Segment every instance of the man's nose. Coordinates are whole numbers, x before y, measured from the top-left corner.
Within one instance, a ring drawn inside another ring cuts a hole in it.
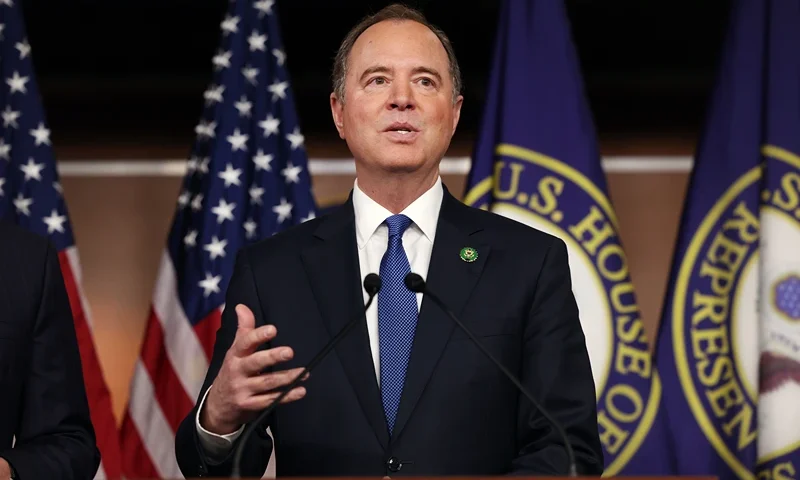
[[[410,85],[406,82],[397,82],[393,84],[389,102],[389,108],[401,110],[411,109],[415,108],[415,104],[413,92]]]

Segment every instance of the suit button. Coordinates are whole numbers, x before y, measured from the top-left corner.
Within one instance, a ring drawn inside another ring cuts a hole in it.
[[[401,469],[401,464],[399,460],[395,457],[392,457],[387,460],[386,465],[389,471],[393,472],[397,472]]]

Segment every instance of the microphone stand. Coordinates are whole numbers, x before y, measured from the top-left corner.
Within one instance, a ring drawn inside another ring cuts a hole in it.
[[[573,450],[567,437],[562,427],[539,403],[534,397],[510,371],[489,352],[477,338],[436,295],[426,288],[426,284],[420,275],[413,273],[409,273],[404,280],[406,287],[413,292],[418,293],[424,293],[436,303],[468,336],[484,355],[489,358],[529,401],[531,401],[544,417],[553,425],[564,442],[568,458],[569,465],[568,472],[568,477],[577,477],[577,472],[575,459]]]
[[[240,478],[240,465],[246,441],[288,394],[292,390],[302,381],[304,376],[317,366],[332,349],[358,324],[364,313],[370,306],[381,287],[381,279],[377,274],[371,273],[364,278],[364,288],[368,292],[369,297],[363,311],[355,317],[333,337],[307,365],[299,375],[288,385],[284,389],[276,399],[260,413],[256,420],[248,424],[244,431],[234,454],[231,478]]]

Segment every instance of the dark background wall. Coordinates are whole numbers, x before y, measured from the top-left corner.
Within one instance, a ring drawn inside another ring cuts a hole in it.
[[[224,0],[20,0],[23,6],[38,75],[56,146],[92,142],[165,141],[187,146],[201,106],[201,95],[211,76],[211,58],[216,51],[220,23],[228,2]],[[694,136],[702,120],[705,102],[713,80],[730,2],[723,0],[683,0],[670,2],[650,0],[565,0],[591,103],[602,140],[649,136]],[[329,74],[336,47],[348,29],[362,16],[391,2],[368,0],[276,0],[298,110],[310,149],[333,135],[328,106]],[[494,0],[412,0],[406,3],[420,8],[452,37],[464,75],[466,99],[460,128],[454,144],[469,144],[478,124],[500,1]]]

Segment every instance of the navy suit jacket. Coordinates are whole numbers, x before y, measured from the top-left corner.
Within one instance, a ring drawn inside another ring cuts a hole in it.
[[[91,480],[99,467],[100,460],[86,396],[77,340],[71,311],[56,251],[47,239],[11,224],[0,222],[0,457],[7,460],[21,480],[52,479]]]
[[[423,298],[405,384],[393,434],[388,434],[365,321],[352,331],[309,376],[306,398],[278,407],[265,424],[272,428],[278,476],[321,476],[566,474],[568,466],[564,446],[555,429],[432,301]],[[562,240],[495,214],[465,206],[445,190],[426,283],[479,337],[487,348],[508,367],[564,426],[576,454],[579,474],[600,475],[604,468],[597,424],[595,390],[588,355],[571,286],[566,247]],[[269,323],[277,326],[278,336],[269,346],[289,345],[295,350],[295,358],[280,369],[305,365],[354,315],[364,315],[352,196],[341,209],[240,250],[227,294],[226,308],[200,398],[213,381],[238,329],[234,306],[242,302],[254,311],[257,326]],[[186,477],[230,475],[233,452],[220,464],[211,463],[200,446],[193,409],[181,424],[176,435],[176,457]],[[245,445],[241,476],[262,476],[274,445],[262,428]],[[458,252],[466,246],[477,248],[478,259],[471,263],[462,260]]]

